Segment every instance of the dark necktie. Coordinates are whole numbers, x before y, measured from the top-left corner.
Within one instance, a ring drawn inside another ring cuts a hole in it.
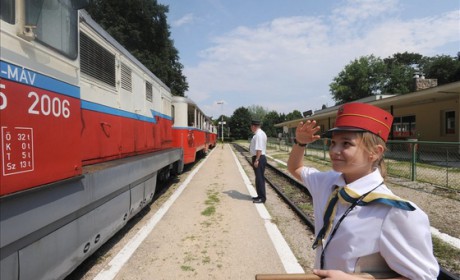
[[[313,244],[313,249],[316,249],[317,246],[323,243],[323,241],[332,228],[333,218],[335,215],[337,202],[339,198],[338,199],[338,194],[340,189],[337,185],[336,187],[329,197],[328,205],[327,206],[323,215],[323,226],[319,232]]]

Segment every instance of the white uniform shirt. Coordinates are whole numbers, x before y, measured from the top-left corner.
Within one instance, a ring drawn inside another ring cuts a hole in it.
[[[356,206],[345,218],[340,225],[336,233],[327,246],[325,253],[324,269],[334,269],[349,272],[355,272],[359,259],[377,253],[381,255],[391,269],[401,275],[411,279],[436,279],[439,271],[439,266],[432,252],[432,244],[429,221],[427,215],[412,202],[410,203],[417,209],[413,211],[407,211],[379,203],[375,203],[367,206]],[[320,172],[313,168],[303,167],[301,174],[302,180],[312,195],[315,217],[315,236],[323,226],[323,216],[324,210],[327,206],[329,197],[335,186],[346,186],[342,174],[334,171]],[[378,169],[372,173],[348,185],[352,190],[361,195],[371,190],[380,184],[383,180]],[[332,228],[350,205],[338,202],[336,214]],[[322,246],[317,246],[315,267],[320,268],[320,258],[322,251]],[[383,184],[374,191],[378,193],[391,194],[393,193]],[[366,271],[366,267],[361,267],[360,271]]]
[[[250,147],[250,154],[255,157],[257,149],[258,150],[261,150],[262,154],[262,155],[266,155],[267,136],[266,135],[264,131],[262,129],[258,128],[255,133],[251,140]]]

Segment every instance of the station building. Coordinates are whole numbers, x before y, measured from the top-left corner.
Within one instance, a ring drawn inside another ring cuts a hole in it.
[[[394,116],[394,120],[390,134],[389,140],[410,140],[444,142],[452,142],[456,143],[460,142],[460,81],[438,86],[436,80],[430,79],[424,79],[423,77],[414,79],[416,91],[401,95],[376,95],[355,101],[358,102],[368,103],[388,111]],[[336,113],[340,105],[313,111],[308,111],[304,112],[304,118],[300,119],[283,122],[275,125],[277,127],[283,127],[283,132],[291,141],[295,135],[295,128],[300,121],[315,120],[321,128],[321,133],[334,127]]]

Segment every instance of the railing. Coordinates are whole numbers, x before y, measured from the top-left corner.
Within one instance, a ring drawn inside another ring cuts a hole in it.
[[[460,142],[438,142],[409,140],[405,141],[393,140],[388,140],[387,145],[388,150],[385,154],[385,160],[387,171],[390,176],[404,178],[413,181],[428,183],[453,190],[460,191]],[[310,144],[306,150],[305,156],[329,161],[328,146],[329,148],[329,139],[323,139]],[[288,141],[271,138],[269,141],[269,145],[289,152],[293,143]]]

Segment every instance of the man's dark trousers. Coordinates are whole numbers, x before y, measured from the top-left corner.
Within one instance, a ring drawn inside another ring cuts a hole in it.
[[[259,159],[259,163],[257,168],[254,167],[254,163],[256,158],[255,156],[252,157],[252,161],[256,179],[255,180],[257,194],[260,199],[265,202],[266,198],[265,179],[264,175],[267,162],[265,155],[261,155]]]

